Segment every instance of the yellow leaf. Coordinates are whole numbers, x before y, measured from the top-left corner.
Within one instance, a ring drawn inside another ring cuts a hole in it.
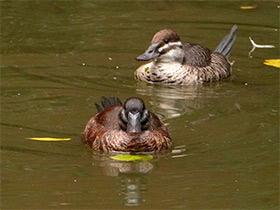
[[[122,161],[148,161],[154,158],[153,157],[152,155],[136,155],[122,154],[118,154],[114,156],[110,156],[111,159]]]
[[[270,66],[277,67],[275,68],[280,68],[280,59],[268,59],[270,60],[265,60],[264,64]]]
[[[25,138],[27,139],[41,141],[68,141],[72,139],[70,138],[57,138],[43,137],[33,137],[31,138]]]
[[[251,5],[253,6],[242,6],[239,8],[246,10],[250,9],[254,9],[258,6],[255,5]]]

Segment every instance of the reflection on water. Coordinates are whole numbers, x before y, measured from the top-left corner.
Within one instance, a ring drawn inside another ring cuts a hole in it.
[[[123,201],[125,206],[137,206],[142,204],[145,200],[145,194],[148,190],[147,185],[148,179],[154,168],[154,161],[162,158],[170,156],[173,158],[180,158],[185,157],[191,155],[186,153],[185,145],[181,145],[175,147],[172,151],[165,153],[155,154],[152,156],[154,160],[148,161],[125,161],[115,160],[110,157],[114,156],[103,155],[93,152],[92,157],[94,161],[92,165],[95,165],[96,162],[98,162],[104,175],[111,177],[117,177],[118,183],[118,191]]]
[[[181,87],[175,86],[164,86],[152,85],[141,83],[137,83],[136,91],[140,95],[150,96],[150,100],[149,102],[154,110],[156,110],[156,113],[163,117],[165,119],[169,119],[173,118],[178,117],[186,113],[190,113],[197,109],[201,109],[205,107],[205,99],[210,98],[216,98],[231,94],[226,90],[219,91],[219,87],[222,86],[218,83],[209,85],[202,85]]]
[[[118,177],[118,188],[119,194],[122,198],[124,205],[129,206],[138,206],[143,202],[144,198],[144,193],[146,192],[147,186],[146,186],[148,174],[152,172],[154,166],[152,162],[145,161],[132,161],[126,162],[124,161],[114,160],[107,156],[102,156],[93,154],[93,158],[98,160],[102,169],[104,175],[112,177]]]
[[[103,166],[103,173],[108,176],[117,176],[120,174],[145,174],[149,172],[153,169],[153,164],[150,162],[128,162],[118,161],[109,159],[107,160],[103,160],[101,163],[102,168]]]
[[[129,206],[137,206],[144,202],[144,193],[146,192],[147,188],[146,184],[147,180],[148,179],[144,176],[136,174],[122,174],[117,178],[119,178],[119,182],[120,194],[123,199],[124,203],[124,205]]]
[[[251,3],[240,1],[198,1],[155,1],[151,4],[135,1],[1,1],[1,19],[3,27],[1,33],[1,187],[1,209],[51,209],[60,204],[60,208],[77,209],[123,209],[124,204],[137,206],[142,209],[154,208],[159,209],[204,209],[208,208],[217,209],[233,208],[238,209],[279,209],[279,70],[263,65],[265,59],[279,57],[279,19],[279,9],[276,1],[255,1],[256,8],[248,10],[239,9]],[[123,99],[132,96],[139,96],[144,99],[148,108],[166,120],[176,147],[169,156],[144,162],[121,162],[103,156],[92,160],[92,156],[80,156],[85,150],[78,138],[90,116],[96,113],[93,105],[100,100],[100,96],[114,94]],[[133,59],[144,49],[152,34],[163,28],[171,28],[181,34],[182,39],[214,49],[217,44],[217,37],[222,37],[234,23],[238,25],[238,36],[230,59],[235,61],[233,68],[234,81],[218,84],[188,87],[169,87],[138,83],[133,79],[133,72],[140,64]],[[247,57],[251,47],[249,35],[259,42],[275,45],[276,49],[266,49],[255,51],[253,60]],[[26,141],[26,137],[46,137],[72,137],[70,142],[46,143]]]

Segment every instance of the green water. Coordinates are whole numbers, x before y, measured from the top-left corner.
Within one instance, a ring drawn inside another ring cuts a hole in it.
[[[247,2],[193,1],[153,1],[1,1],[1,209],[124,209],[128,208],[143,209],[279,209],[279,69],[264,65],[264,60],[279,58],[279,10],[277,1],[264,2],[260,1]],[[172,136],[174,147],[172,152],[155,156],[152,160],[145,162],[122,162],[111,159],[109,156],[96,154],[82,144],[80,140],[81,134],[87,122],[96,112],[94,105],[103,95],[108,96],[112,94],[123,100],[133,95],[143,98],[148,109],[156,113],[167,125]],[[234,24],[238,24],[238,36],[229,60],[235,61],[231,80],[216,84],[197,87],[171,87],[155,86],[136,82],[132,74],[141,63],[134,59],[147,48],[154,33],[163,28],[171,28],[179,33],[182,41],[202,44],[213,49]],[[275,45],[274,49],[256,49],[250,59],[248,53],[252,47],[249,40],[250,35],[256,43]],[[72,141],[58,142],[42,142],[27,140],[28,137],[50,137],[63,138],[70,137]],[[242,10],[240,6],[256,5],[256,9]]]

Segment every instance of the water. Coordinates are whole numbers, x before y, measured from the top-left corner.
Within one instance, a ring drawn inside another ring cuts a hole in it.
[[[130,208],[147,209],[173,208],[184,209],[226,208],[245,209],[279,209],[279,69],[263,65],[265,59],[279,58],[279,9],[276,2],[208,2],[158,1],[151,4],[147,1],[136,2],[120,1],[6,1],[1,3],[1,189],[1,209],[119,209]],[[157,155],[149,162],[122,162],[111,159],[109,155],[96,154],[80,142],[81,134],[88,120],[95,114],[94,103],[98,102],[103,95],[108,96],[113,94],[124,100],[130,96],[138,96],[144,99],[147,107],[162,118],[169,128],[174,144],[173,152]],[[172,28],[180,34],[182,40],[203,44],[213,50],[220,40],[230,29],[233,24],[238,24],[238,37],[230,58],[235,61],[232,79],[221,83],[194,87],[167,87],[150,85],[136,82],[133,77],[133,72],[141,64],[134,59],[147,48],[154,33],[163,28]],[[259,44],[271,44],[277,47],[273,49],[257,49],[252,53],[253,58],[247,57],[251,47],[249,35]],[[72,141],[58,142],[41,142],[28,140],[27,137],[54,137],[61,138],[70,137]],[[256,9],[242,10],[239,6],[255,5]]]

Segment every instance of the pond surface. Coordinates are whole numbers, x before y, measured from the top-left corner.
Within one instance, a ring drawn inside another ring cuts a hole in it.
[[[213,1],[209,2],[157,1],[152,3],[146,1],[1,1],[1,196],[1,209],[124,209],[128,208],[143,209],[212,209],[222,208],[243,209],[279,209],[279,69],[264,65],[264,60],[279,58],[279,10],[277,2],[249,2],[239,1],[227,2]],[[143,97],[147,107],[158,115],[167,125],[172,136],[174,147],[172,153],[155,155],[152,160],[144,162],[125,162],[113,160],[109,155],[96,154],[81,143],[80,139],[83,129],[90,117],[96,114],[94,103],[98,103],[103,95],[114,95],[123,100],[131,96]],[[142,62],[136,62],[135,57],[146,50],[154,33],[163,28],[170,28],[178,32],[182,41],[199,43],[213,49],[234,24],[238,24],[238,36],[229,60],[235,60],[232,79],[217,84],[186,87],[168,87],[144,84],[134,80],[133,73]],[[248,52],[252,49],[249,36],[257,43],[275,45],[274,49],[256,49],[249,59]],[[42,137],[71,138],[71,141],[57,142],[28,141],[28,137]],[[254,6],[250,9],[241,9],[240,6]]]

